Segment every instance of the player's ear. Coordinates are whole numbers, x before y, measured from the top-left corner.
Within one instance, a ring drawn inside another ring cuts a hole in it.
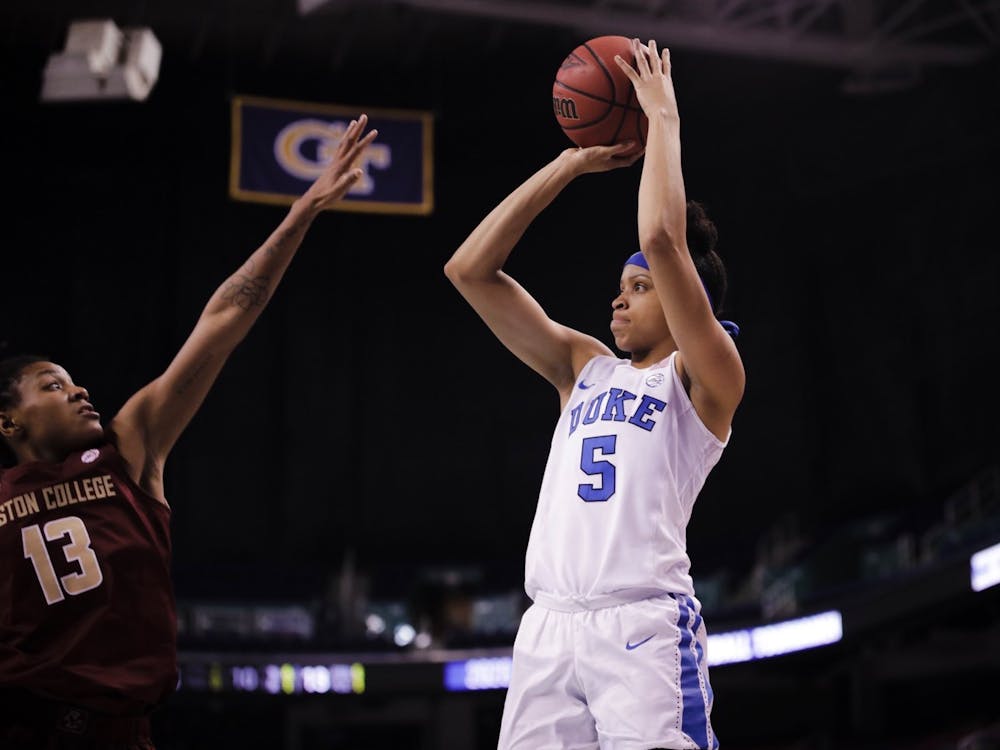
[[[9,412],[0,412],[0,433],[6,438],[12,437],[20,428],[14,420],[12,416]]]

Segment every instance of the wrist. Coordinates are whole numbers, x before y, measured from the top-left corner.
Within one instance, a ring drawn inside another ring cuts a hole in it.
[[[570,179],[577,177],[585,171],[582,167],[583,165],[582,152],[580,148],[576,148],[570,147],[561,152],[554,162],[560,172]]]
[[[311,221],[320,213],[321,209],[318,200],[312,199],[314,198],[307,192],[293,201],[289,211],[289,215],[296,219]]]
[[[654,117],[650,118],[651,123],[654,120],[667,125],[679,126],[680,122],[679,112],[674,108],[663,106],[656,110]]]

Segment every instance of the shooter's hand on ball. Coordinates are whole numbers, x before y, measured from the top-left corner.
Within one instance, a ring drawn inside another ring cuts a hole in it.
[[[593,146],[585,148],[569,148],[562,153],[562,157],[573,165],[576,175],[604,172],[633,165],[643,155],[644,151],[634,140],[608,146]]]
[[[662,50],[662,55],[658,53],[655,40],[650,40],[647,46],[642,45],[637,38],[632,40],[636,64],[636,69],[619,56],[615,56],[615,61],[628,77],[634,88],[640,105],[648,117],[661,114],[678,118],[678,110],[671,73],[670,54],[668,49]]]

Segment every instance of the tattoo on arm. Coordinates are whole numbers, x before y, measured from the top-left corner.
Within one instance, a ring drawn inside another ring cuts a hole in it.
[[[202,372],[208,365],[212,358],[212,354],[206,354],[185,376],[176,389],[176,395],[183,395],[197,379]]]
[[[270,296],[271,276],[267,274],[255,274],[256,265],[252,256],[245,264],[243,268],[228,279],[222,293],[222,299],[246,311],[265,305]],[[274,233],[255,255],[258,259],[261,251],[264,257],[272,259],[280,255],[288,256],[284,260],[278,259],[279,263],[287,263],[290,258],[290,252],[295,250],[301,242],[307,225],[301,224],[283,228]]]
[[[293,227],[279,230],[274,236],[264,247],[264,249],[268,257],[272,257],[278,253],[287,250],[290,243],[295,246],[297,242],[301,242],[301,235],[304,230],[300,227]]]
[[[227,282],[222,294],[222,298],[245,311],[261,306],[266,303],[269,293],[270,277],[266,275],[253,275],[254,269],[254,261],[248,261],[242,270],[232,276]]]

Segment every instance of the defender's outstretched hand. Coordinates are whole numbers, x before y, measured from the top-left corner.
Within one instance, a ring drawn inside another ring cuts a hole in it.
[[[328,166],[301,198],[318,211],[326,209],[343,197],[362,175],[362,170],[355,165],[363,152],[379,133],[374,129],[361,137],[368,121],[367,114],[361,114],[359,118],[351,121],[337,147],[333,158]]]
[[[642,45],[637,38],[632,40],[632,45],[636,64],[635,68],[619,56],[615,55],[615,61],[632,82],[640,105],[648,117],[652,118],[656,114],[661,113],[676,117],[678,113],[675,93],[671,75],[670,51],[666,48],[659,55],[655,40],[650,40],[646,46]]]

